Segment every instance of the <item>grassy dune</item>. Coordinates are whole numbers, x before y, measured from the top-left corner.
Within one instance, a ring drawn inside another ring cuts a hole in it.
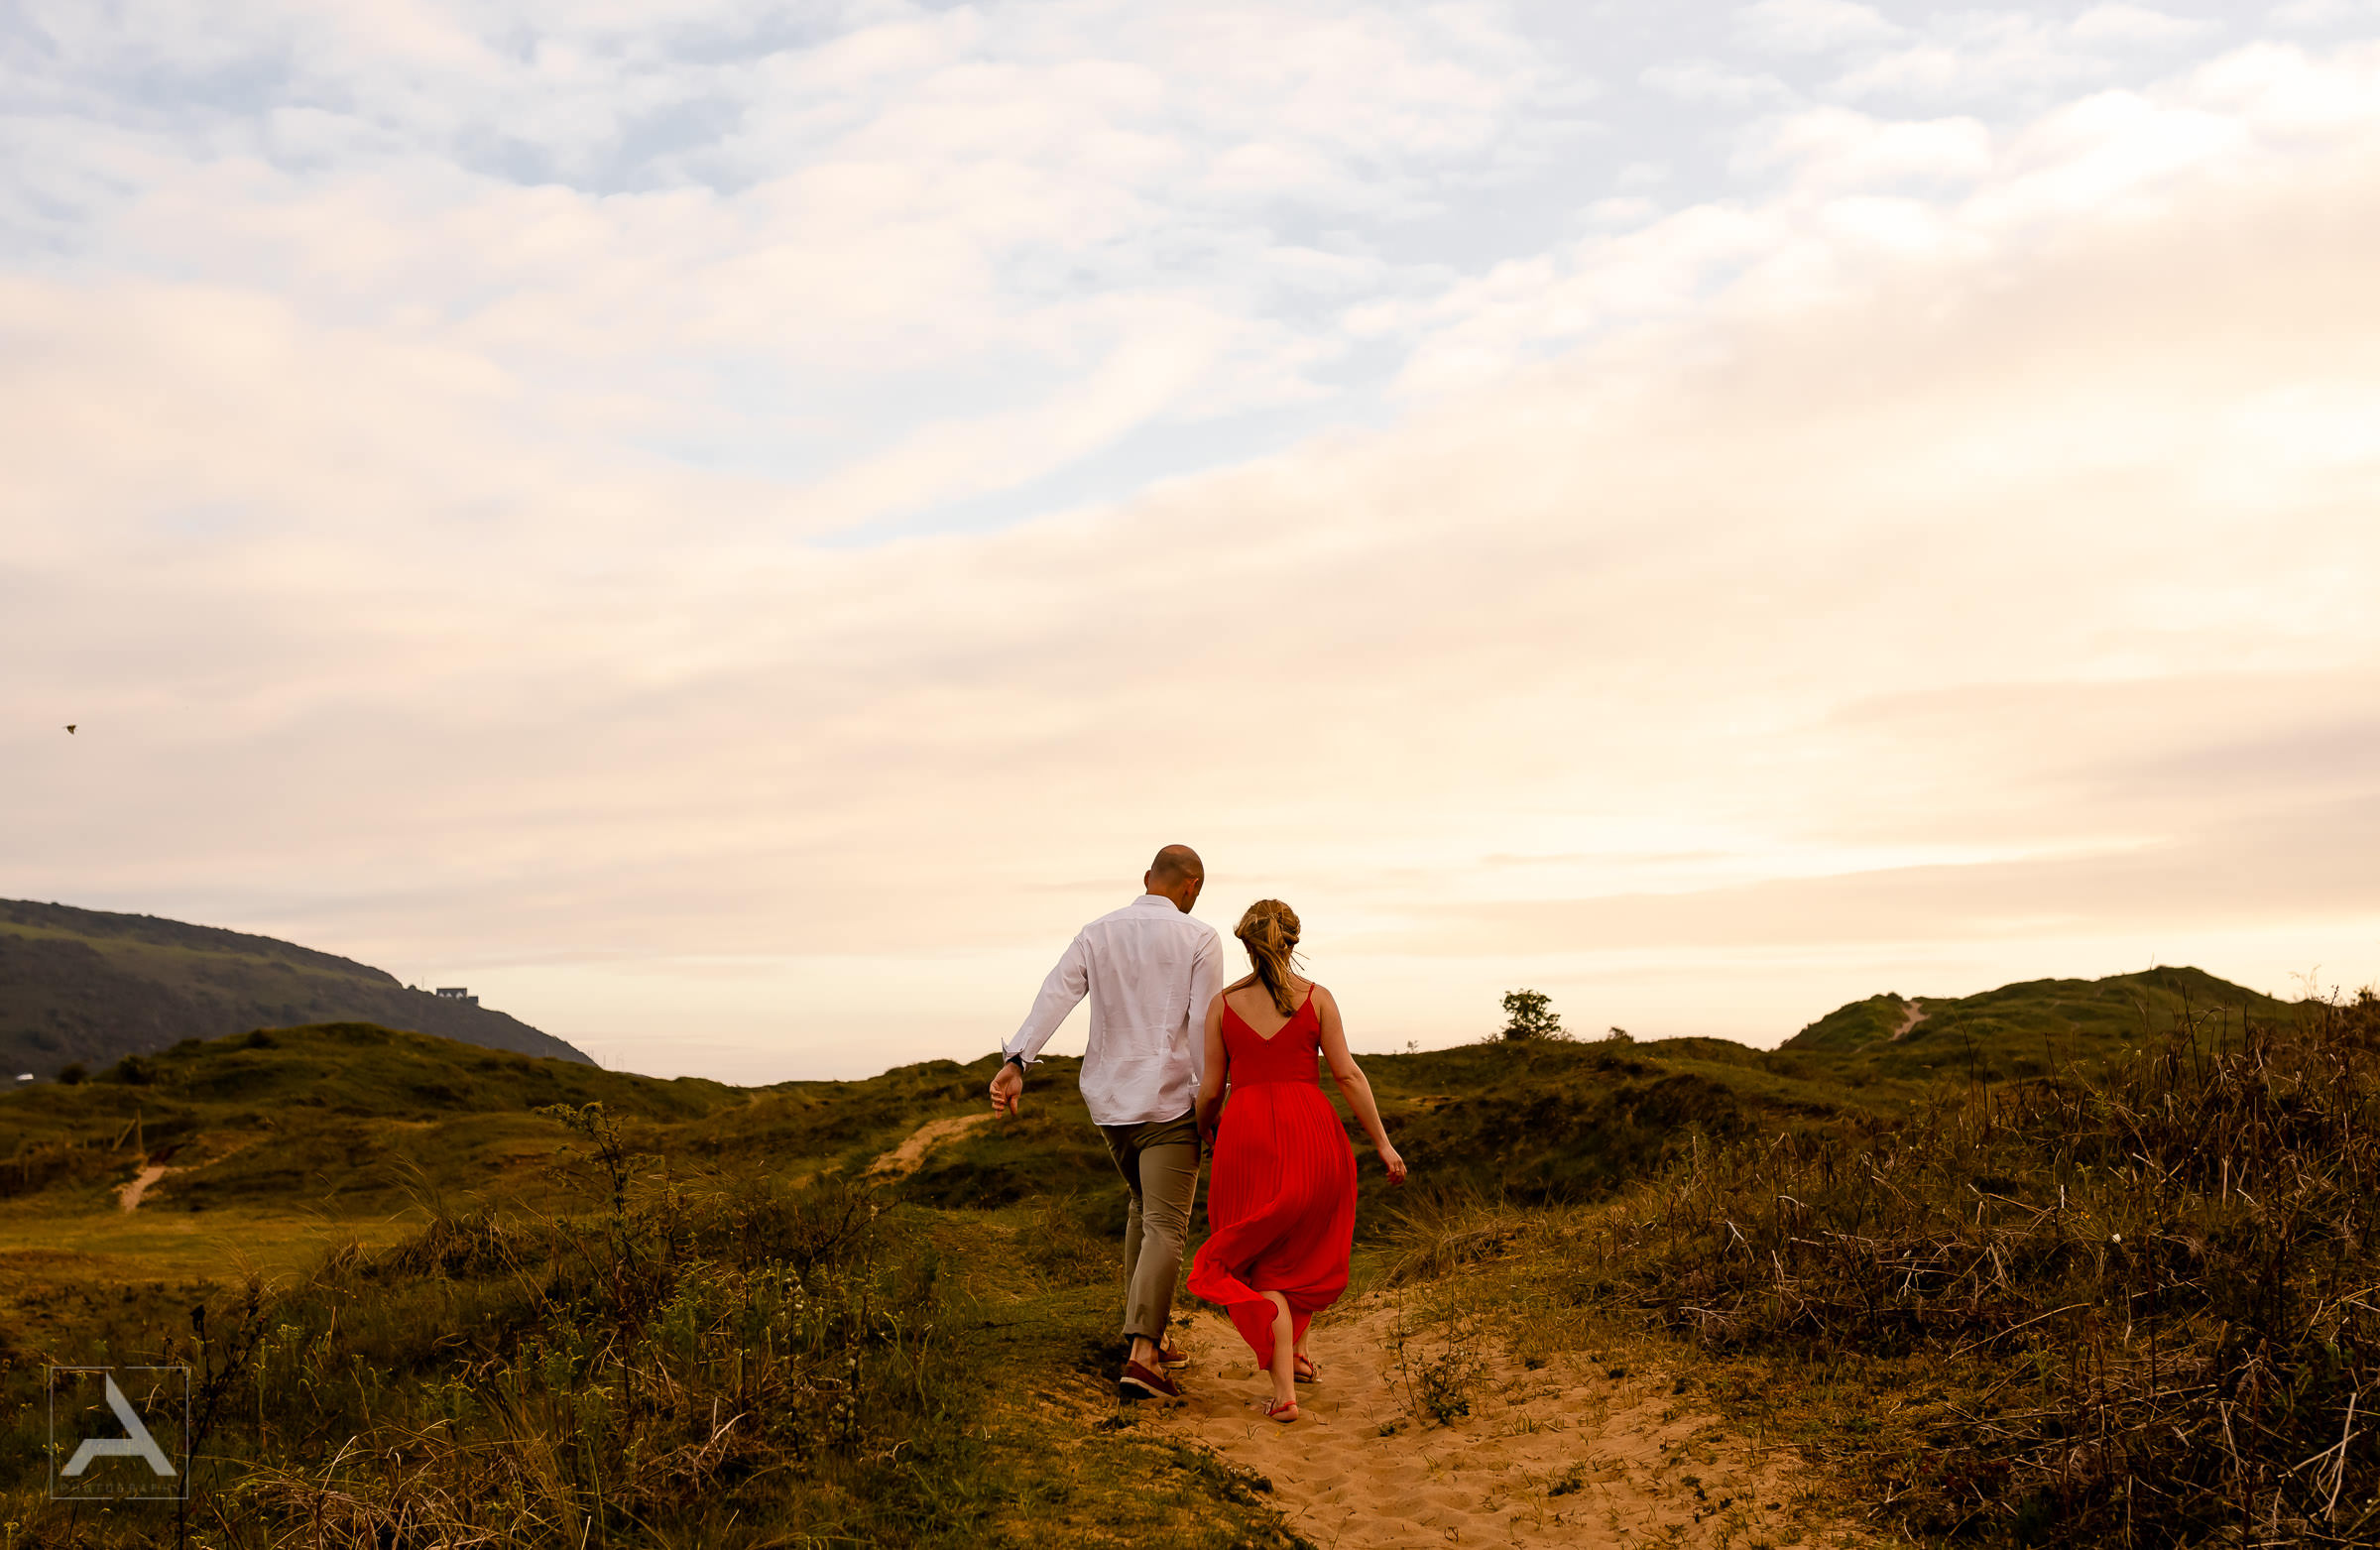
[[[638,1077],[345,1023],[184,1044],[101,1075],[0,1097],[0,1514],[23,1544],[152,1543],[159,1517],[78,1515],[41,1499],[43,1361],[188,1361],[198,1371],[203,1441],[186,1531],[201,1545],[1297,1545],[1268,1486],[1099,1397],[1112,1362],[1122,1191],[1074,1091],[1072,1061],[1039,1067],[1021,1119],[968,1129],[899,1180],[867,1169],[926,1121],[977,1113],[994,1063],[927,1062],[862,1081],[748,1088]],[[1906,1006],[1855,1004],[1769,1054],[1714,1041],[1491,1044],[1365,1060],[1418,1184],[1392,1197],[1366,1159],[1358,1269],[1457,1352],[1499,1340],[1529,1370],[1553,1347],[1641,1371],[1819,1462],[1822,1487],[1878,1542],[2366,1543],[2380,1519],[2380,1468],[2367,1448],[2334,1449],[2376,1369],[2369,1352],[2380,1006],[2287,1008],[2179,970],[2168,980],[2028,986],[1932,1008],[1960,1069],[1925,1073]],[[1459,1433],[1466,1366],[1415,1388],[1410,1425]],[[1989,1078],[2044,1031],[2063,1062],[2048,1075]],[[178,1168],[129,1216],[115,1190],[156,1165]]]
[[[351,1024],[187,1045],[109,1079],[0,1100],[0,1155],[17,1158],[0,1225],[0,1505],[18,1544],[140,1544],[186,1529],[202,1544],[1169,1544],[1253,1547],[1293,1544],[1257,1488],[1207,1455],[1141,1434],[1111,1404],[1082,1407],[1083,1373],[1111,1370],[1115,1252],[1056,1197],[994,1209],[937,1210],[853,1181],[863,1165],[938,1111],[977,1108],[990,1067],[915,1066],[867,1082],[748,1090],[639,1078]],[[103,1520],[43,1500],[42,1362],[189,1362],[197,1371],[202,1444],[188,1523],[129,1506]],[[130,1216],[113,1195],[145,1160],[197,1157]],[[1089,1129],[1077,1105],[1038,1124]]]
[[[1779,1054],[1841,1079],[1889,1078],[1924,1081],[1938,1075],[1988,1081],[2044,1076],[2076,1066],[2096,1067],[2121,1059],[2181,1021],[2256,1018],[2271,1023],[2292,1017],[2292,1005],[2233,985],[2193,967],[2163,968],[2095,981],[2050,980],[2018,983],[1966,998],[1909,998],[1887,994],[1848,1005],[1810,1025],[1785,1044]]]
[[[1793,1438],[1883,1524],[1935,1544],[2368,1545],[2380,1541],[2380,1461],[2362,1428],[2380,1373],[2380,1006],[2368,990],[2352,1005],[2292,1007],[2275,1019],[2197,1002],[2132,1048],[2028,1080],[1942,1087],[1907,1124],[1782,1132],[1715,1145],[1606,1204],[1526,1211],[1474,1203],[1407,1221],[1400,1263],[1432,1283],[1434,1316],[1452,1328],[1496,1327],[1524,1340],[1593,1350],[1634,1331],[1666,1337],[1683,1392],[1717,1398],[1750,1427]]]

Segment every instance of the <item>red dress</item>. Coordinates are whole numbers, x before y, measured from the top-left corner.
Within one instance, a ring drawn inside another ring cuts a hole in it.
[[[1274,1307],[1260,1292],[1279,1292],[1290,1306],[1294,1331],[1302,1337],[1313,1313],[1333,1303],[1347,1286],[1356,1204],[1355,1162],[1346,1129],[1321,1090],[1317,1067],[1320,1026],[1311,990],[1303,1007],[1275,1035],[1260,1037],[1227,1003],[1220,1017],[1231,1083],[1216,1136],[1208,1195],[1209,1237],[1194,1257],[1187,1284],[1193,1295],[1224,1307],[1263,1368],[1271,1366]]]

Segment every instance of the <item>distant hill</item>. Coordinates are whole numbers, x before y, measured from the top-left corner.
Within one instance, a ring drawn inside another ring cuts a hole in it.
[[[695,1078],[656,1079],[357,1022],[254,1030],[214,1040],[188,1040],[100,1067],[81,1083],[7,1084],[0,1091],[0,1238],[9,1200],[40,1195],[55,1209],[106,1212],[114,1206],[113,1192],[143,1160],[170,1165],[176,1173],[144,1210],[279,1209],[382,1217],[425,1191],[484,1196],[550,1209],[568,1195],[547,1167],[568,1137],[539,1107],[598,1103],[644,1137],[749,1102],[746,1091]]]
[[[1907,998],[1891,993],[1848,1004],[1802,1029],[1778,1051],[1839,1072],[1907,1079],[1972,1074],[1983,1081],[2042,1075],[2077,1061],[2092,1065],[2169,1033],[2186,1012],[2208,1021],[2209,1038],[2225,1020],[2235,1038],[2242,1013],[2269,1020],[2291,1017],[2294,1005],[2237,986],[2195,968],[2178,966],[2090,981],[2053,980],[2022,982],[1965,998]]]
[[[0,899],[0,1082],[22,1071],[47,1076],[73,1062],[95,1065],[164,1048],[186,1038],[214,1038],[256,1027],[361,1020],[448,1037],[483,1047],[593,1064],[580,1049],[499,1012],[408,988],[380,969],[276,939],[149,916],[95,911],[55,904]]]

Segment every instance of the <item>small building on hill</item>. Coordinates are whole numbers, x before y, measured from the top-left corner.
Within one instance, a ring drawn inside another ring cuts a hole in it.
[[[478,998],[468,993],[467,988],[459,987],[439,988],[434,993],[438,998],[460,1001],[473,1006],[479,1005]]]

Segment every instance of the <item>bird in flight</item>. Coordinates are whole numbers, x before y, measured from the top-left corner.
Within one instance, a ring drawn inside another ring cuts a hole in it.
[[[71,735],[75,733],[77,724],[68,724],[63,728]]]

